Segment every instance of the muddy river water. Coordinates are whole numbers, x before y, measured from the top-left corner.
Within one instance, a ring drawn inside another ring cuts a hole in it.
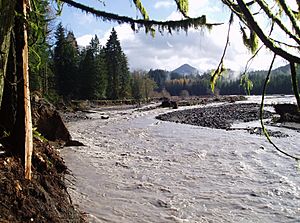
[[[75,178],[69,177],[73,182],[70,186],[69,191],[74,203],[78,205],[80,209],[88,214],[89,222],[192,222],[300,222],[300,172],[296,162],[277,153],[263,136],[248,133],[240,130],[228,131],[161,121],[157,120],[154,116],[171,110],[162,108],[153,110],[143,111],[136,109],[96,111],[88,115],[93,119],[67,123],[73,137],[87,145],[82,147],[70,147],[62,149],[61,153],[67,165],[72,172]],[[278,146],[294,154],[300,155],[300,133],[294,130],[272,127],[289,135],[289,137],[272,139]],[[288,100],[274,97],[267,100]],[[102,115],[108,115],[110,119],[101,119]],[[258,101],[253,96],[249,101]],[[249,123],[253,126],[259,123]]]

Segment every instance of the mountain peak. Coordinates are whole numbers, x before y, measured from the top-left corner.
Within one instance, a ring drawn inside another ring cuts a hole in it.
[[[190,74],[194,75],[199,73],[198,69],[197,69],[194,67],[188,64],[184,64],[172,71],[172,73],[175,73],[183,75],[192,75]]]

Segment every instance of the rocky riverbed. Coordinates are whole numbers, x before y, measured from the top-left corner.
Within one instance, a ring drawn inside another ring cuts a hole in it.
[[[164,114],[157,116],[157,119],[161,120],[200,126],[221,129],[229,129],[235,121],[246,122],[257,120],[259,119],[259,105],[254,103],[246,103],[242,104],[228,104],[216,106],[205,107],[176,111]],[[264,118],[272,118],[272,113],[268,111],[264,111]]]

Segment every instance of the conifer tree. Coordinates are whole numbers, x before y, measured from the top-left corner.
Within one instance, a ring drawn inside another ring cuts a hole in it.
[[[106,80],[106,67],[104,55],[103,50],[101,46],[98,38],[96,34],[95,37],[91,40],[90,44],[85,51],[83,55],[82,59],[80,63],[80,98],[85,99],[98,99],[105,98]]]
[[[65,98],[70,98],[75,95],[76,85],[76,80],[78,76],[78,63],[79,55],[78,46],[75,38],[73,32],[68,32],[67,37],[65,34],[65,30],[60,22],[57,28],[56,33],[55,31],[56,42],[54,50],[54,67],[55,71],[56,87],[58,94]]]
[[[109,99],[118,99],[126,97],[128,93],[129,87],[129,71],[128,66],[127,59],[125,55],[122,50],[120,43],[118,39],[116,31],[113,28],[111,34],[106,44],[105,51],[105,55],[107,67],[107,81],[108,81],[106,93]]]
[[[130,92],[129,93],[130,87],[130,74],[128,65],[128,61],[126,56],[125,53],[122,52],[121,54],[120,61],[121,68],[120,79],[120,96],[119,94],[120,99],[123,99],[129,96]]]

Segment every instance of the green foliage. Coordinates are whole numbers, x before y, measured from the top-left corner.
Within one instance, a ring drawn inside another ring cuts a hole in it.
[[[267,74],[267,71],[252,71],[246,74],[242,74],[237,76],[232,71],[228,70],[223,72],[222,78],[219,78],[215,83],[215,91],[222,95],[231,95],[248,94],[261,95],[265,78]],[[192,76],[185,76],[185,77],[178,75],[176,79],[175,76],[164,82],[165,89],[173,96],[180,96],[182,90],[187,90],[190,95],[198,96],[203,95],[208,95],[212,93],[210,84],[211,74],[213,72],[208,72],[202,75]],[[289,66],[285,66],[276,69],[272,71],[272,75],[269,82],[268,87],[266,91],[267,94],[293,94]],[[300,79],[300,70],[298,67],[297,72],[297,76],[298,82]]]
[[[112,99],[122,99],[129,95],[129,91],[128,93],[129,87],[129,71],[128,64],[126,56],[123,52],[115,30],[113,29],[104,49],[107,68],[107,80],[108,82],[106,92],[107,98]]]
[[[50,80],[53,75],[50,66],[51,60],[50,62],[51,53],[49,44],[47,42],[47,38],[50,32],[48,27],[49,23],[52,19],[50,15],[49,6],[49,2],[45,0],[35,0],[31,2],[32,9],[29,13],[29,18],[26,20],[29,25],[29,39],[28,37],[29,45],[29,67],[30,87],[31,91],[37,91],[44,95],[48,93],[49,90]]]
[[[250,95],[251,91],[253,88],[253,83],[249,78],[247,74],[243,74],[241,77],[240,81],[240,85],[243,86],[244,89],[247,95]]]
[[[56,42],[54,50],[54,59],[53,57],[55,75],[56,85],[56,89],[59,95],[66,99],[72,98],[76,94],[78,79],[78,71],[79,53],[77,43],[73,33],[69,31],[66,36],[65,31],[60,22],[57,28],[56,33],[55,31]]]
[[[76,98],[87,99],[101,99],[105,98],[105,94],[107,82],[106,79],[107,78],[106,65],[104,51],[101,47],[98,37],[96,35],[92,39],[89,46],[81,54],[81,59],[79,67],[79,91]]]
[[[144,99],[148,100],[154,89],[156,85],[154,81],[151,79],[149,77],[147,73],[142,71],[134,71],[131,75],[131,84],[132,98],[133,98],[139,101],[143,99]]]
[[[122,49],[115,30],[113,29],[105,47],[101,47],[98,37],[95,35],[88,46],[79,52],[76,40],[72,32],[68,32],[67,36],[65,30],[60,23],[55,33],[56,41],[53,58],[57,93],[65,99],[69,100],[70,99],[123,99],[129,97],[131,94],[130,83],[130,77],[127,58]]]
[[[149,78],[150,78],[155,82],[157,87],[156,90],[160,92],[161,91],[165,88],[165,83],[168,77],[168,72],[165,70],[158,69],[154,70],[151,69],[148,73]]]
[[[43,137],[41,133],[37,131],[37,128],[33,128],[33,137],[38,140],[42,142],[44,142],[48,141],[44,136]]]
[[[216,83],[218,79],[226,69],[224,68],[223,64],[216,69],[217,70],[212,71],[212,73],[210,83],[212,91],[213,92],[214,92]]]
[[[257,51],[259,42],[258,39],[258,38],[255,32],[251,30],[248,31],[250,32],[249,37],[247,34],[245,29],[247,28],[241,26],[240,28],[242,35],[243,42],[246,47],[254,54]]]

